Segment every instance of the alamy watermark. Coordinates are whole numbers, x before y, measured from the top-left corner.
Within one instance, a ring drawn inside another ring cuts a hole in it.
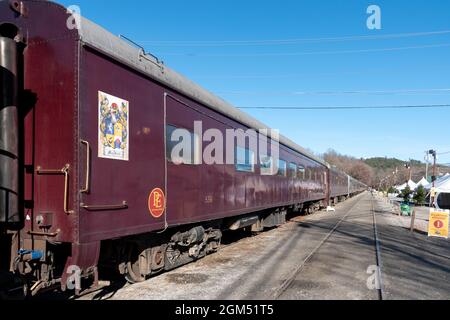
[[[79,6],[75,5],[72,5],[67,8],[67,12],[69,15],[68,19],[67,17],[66,25],[69,30],[73,30],[75,29],[80,30],[81,28],[81,10]]]
[[[212,165],[216,164],[220,165],[225,164],[247,167],[251,172],[258,158],[262,174],[269,175],[274,175],[278,173],[279,155],[279,131],[275,129],[259,129],[258,131],[253,129],[230,129],[220,130],[216,128],[210,128],[204,131],[202,121],[194,121],[193,131],[183,128],[179,128],[169,125],[166,128],[166,151],[170,161],[176,165],[185,164],[203,164]]]
[[[81,269],[79,266],[75,265],[70,265],[67,269],[66,273],[69,275],[67,279],[66,284],[67,289],[72,290],[81,290]]]
[[[371,275],[367,278],[366,286],[367,285],[368,290],[380,290],[381,288],[381,270],[379,266],[375,265],[370,265],[367,269],[367,274]]]
[[[371,30],[379,30],[382,28],[381,19],[381,8],[377,5],[370,5],[367,9],[366,13],[370,15],[367,19],[366,24],[368,29]]]

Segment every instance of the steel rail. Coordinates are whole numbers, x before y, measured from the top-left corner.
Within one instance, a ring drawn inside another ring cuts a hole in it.
[[[384,300],[385,295],[384,290],[384,288],[382,278],[382,267],[383,269],[381,254],[380,241],[378,235],[376,216],[374,202],[374,197],[372,193],[371,195],[371,207],[373,218],[374,234],[375,244],[376,258],[377,268],[378,266],[377,273],[378,271],[377,278],[379,286],[379,288],[378,289],[377,287],[379,300]]]

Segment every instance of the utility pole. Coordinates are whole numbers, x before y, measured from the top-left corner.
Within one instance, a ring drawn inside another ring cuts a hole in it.
[[[436,157],[437,153],[436,150],[429,150],[428,153],[429,154],[433,156],[433,168],[432,185],[432,191],[430,199],[431,205],[434,205],[434,196],[435,189],[434,191],[435,186],[436,174]]]
[[[409,180],[410,180],[411,180],[412,176],[411,169],[411,165],[410,163],[406,163],[404,164],[405,168],[409,170],[409,178],[408,180],[408,177],[406,182],[408,185]]]
[[[435,187],[436,173],[436,157],[437,153],[436,150],[430,150],[429,152],[433,157],[433,172],[432,181],[432,185],[433,189]]]
[[[429,155],[428,151],[425,151],[425,155],[424,159],[426,164],[426,173],[425,177],[428,182],[428,169],[429,159]]]

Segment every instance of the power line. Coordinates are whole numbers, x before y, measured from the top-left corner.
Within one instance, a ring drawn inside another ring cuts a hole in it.
[[[338,76],[347,75],[357,75],[362,74],[367,75],[368,73],[372,74],[377,73],[385,73],[393,69],[385,70],[378,68],[376,69],[367,69],[355,71],[329,72],[300,73],[282,74],[260,74],[224,75],[199,75],[194,77],[197,79],[216,79],[220,80],[225,79],[263,79],[286,78],[304,77],[317,76],[333,76],[340,75]]]
[[[450,34],[450,30],[443,30],[439,31],[407,33],[402,33],[379,35],[366,35],[352,36],[330,37],[308,38],[275,39],[251,40],[230,40],[214,41],[216,40],[208,41],[167,41],[145,40],[141,40],[137,42],[150,44],[156,46],[184,47],[189,46],[193,47],[224,46],[250,46],[273,45],[288,45],[302,43],[317,43],[330,42],[353,41],[369,40],[390,39],[424,36]]]
[[[396,70],[391,68],[387,69],[377,68],[369,68],[367,69],[360,69],[353,71],[327,72],[313,72],[297,73],[275,74],[212,74],[214,75],[208,74],[192,75],[195,79],[200,80],[217,80],[240,79],[269,79],[269,80],[281,78],[290,78],[318,76],[330,77],[334,76],[353,75],[381,74],[386,76],[392,73],[396,74]],[[438,70],[427,66],[427,71],[434,71],[432,72],[443,71],[440,69]]]
[[[425,93],[446,94],[450,93],[450,89],[407,89],[403,90],[367,90],[337,91],[274,91],[240,91],[216,92],[216,94],[221,95],[320,95],[379,95],[402,94],[421,94]]]
[[[441,155],[450,154],[450,151],[446,152],[436,153],[439,155]]]
[[[239,107],[239,109],[260,109],[283,110],[343,110],[358,109],[362,110],[367,109],[416,109],[439,108],[445,108],[450,107],[450,104],[437,104],[435,105],[404,105],[388,106],[390,105],[382,106],[311,106],[307,107],[297,106],[257,106],[243,107]]]
[[[420,49],[433,48],[438,48],[449,47],[450,43],[445,43],[443,44],[426,45],[418,46],[397,47],[370,49],[343,50],[333,51],[320,51],[302,52],[280,53],[266,53],[234,54],[208,54],[186,53],[161,53],[160,56],[177,56],[200,57],[260,57],[283,56],[287,57],[290,56],[319,55],[334,54],[343,54],[360,53],[383,52],[388,52],[404,50]]]

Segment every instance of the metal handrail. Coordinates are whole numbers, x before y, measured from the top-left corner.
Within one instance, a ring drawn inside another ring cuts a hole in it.
[[[86,165],[85,182],[85,186],[79,191],[82,193],[89,193],[90,187],[90,156],[91,158],[90,149],[90,145],[88,141],[84,140],[80,140],[81,143],[85,145],[86,145]]]
[[[105,205],[87,205],[83,203],[80,204],[80,208],[81,207],[89,211],[94,211],[113,210],[124,209],[128,208],[128,204],[127,201],[123,201],[121,204]]]
[[[69,194],[69,174],[70,166],[71,165],[67,164],[61,169],[42,169],[39,165],[37,168],[36,173],[39,175],[59,175],[63,174],[64,176],[64,212],[67,214],[71,214],[75,211],[69,210],[68,206],[69,198],[68,200]]]

